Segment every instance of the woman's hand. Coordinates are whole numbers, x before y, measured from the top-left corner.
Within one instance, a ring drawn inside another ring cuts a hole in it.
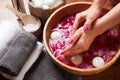
[[[73,35],[75,31],[79,28],[81,23],[84,22],[85,22],[83,26],[84,32],[87,32],[88,29],[90,29],[93,22],[94,21],[98,18],[101,13],[102,9],[103,8],[105,3],[106,3],[107,0],[94,0],[92,5],[90,6],[91,7],[86,10],[80,13],[77,13],[76,16],[75,21],[73,25],[72,33]]]
[[[80,13],[77,13],[76,16],[75,21],[73,25],[73,27],[72,31],[73,29],[72,33],[73,35],[75,31],[79,28],[81,23],[85,21],[84,26],[83,24],[83,29],[85,33],[89,28],[90,30],[92,23],[95,19],[97,19],[101,12],[101,10],[95,7],[91,6],[90,8]]]
[[[88,50],[93,41],[96,37],[96,36],[100,35],[107,30],[111,28],[115,25],[120,24],[120,3],[118,3],[115,7],[102,17],[98,20],[96,22],[93,26],[92,24],[93,28],[93,29],[88,30],[86,33],[83,31],[83,27],[78,28],[74,33],[71,38],[73,39],[73,44],[67,47],[61,52],[65,53],[63,54],[65,57],[69,57],[80,53],[85,51]]]
[[[86,34],[83,30],[83,27],[82,27],[78,29],[77,29],[74,35],[73,34],[71,38],[74,39],[74,44],[71,45],[67,47],[62,51],[64,56],[67,57],[69,57],[80,53],[84,51],[88,50],[91,44],[97,35],[94,30],[94,33],[92,29],[86,32]]]

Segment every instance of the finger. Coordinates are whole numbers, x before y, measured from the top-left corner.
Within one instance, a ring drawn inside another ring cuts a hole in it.
[[[64,56],[70,57],[81,53],[87,50],[88,50],[89,45],[88,47],[86,43],[86,46],[83,38],[82,40],[82,35],[77,41],[74,46],[71,47],[70,51],[64,54]]]
[[[70,56],[72,51],[73,51],[74,48],[72,47],[74,47],[74,43],[78,40],[81,35],[83,31],[83,27],[79,28],[74,34],[74,36],[73,34],[71,38],[73,39],[73,43],[65,48],[66,49],[64,49],[60,52],[66,56],[64,57]],[[72,49],[72,48],[73,48],[73,49]]]
[[[80,52],[84,52],[83,51],[80,46],[79,47],[75,48],[77,47],[70,47],[72,48],[68,50],[70,51],[65,52],[63,56],[66,58],[71,58],[69,57],[82,53]]]
[[[91,25],[94,19],[91,17],[89,18],[87,18],[85,23],[84,24],[83,28],[84,27],[83,29],[85,33],[86,32],[90,29],[91,29]]]
[[[63,54],[67,52],[69,52],[69,51],[72,46],[67,46],[66,48],[61,51],[62,54],[63,52]]]
[[[73,39],[73,44],[79,39],[83,32],[83,27],[80,28],[73,34],[71,38]]]
[[[83,14],[77,14],[74,22],[72,30],[72,34],[76,31],[79,26],[79,24],[83,21],[84,17],[84,16],[81,15]]]
[[[78,49],[82,50],[79,48],[81,47],[79,42],[79,45],[78,42],[76,43],[74,44],[76,45],[70,46],[68,47],[63,50],[64,54],[63,55],[67,58],[68,58],[75,55],[79,53],[79,50]]]
[[[63,55],[65,58],[69,58],[70,56],[69,55],[71,54],[72,50],[72,45],[71,47],[67,47],[63,50],[61,51]]]

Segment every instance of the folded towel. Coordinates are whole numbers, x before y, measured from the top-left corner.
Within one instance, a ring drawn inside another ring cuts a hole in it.
[[[13,40],[8,48],[8,50],[2,58],[1,57],[0,64],[0,71],[7,73],[11,75],[15,75],[14,76],[18,75],[18,74],[26,61],[32,52],[36,44],[37,40],[37,39],[33,34],[23,31],[24,32],[20,32]]]
[[[10,45],[13,38],[20,32],[20,28],[18,23],[14,21],[14,22],[6,20],[2,20],[4,21],[0,21],[0,59],[1,59],[7,50],[8,46]]]
[[[21,70],[17,76],[12,76],[7,74],[3,72],[0,72],[1,75],[2,73],[2,77],[3,75],[6,79],[13,80],[23,80],[24,77],[26,73],[30,68],[33,64],[38,58],[41,53],[43,48],[43,44],[39,42],[37,42],[37,43],[34,50],[33,51],[30,56],[25,63]],[[0,79],[1,80],[1,77]]]
[[[60,75],[62,74],[60,74],[58,69],[56,69],[56,67],[53,63],[48,55],[48,54],[41,53],[40,57],[38,59],[35,63],[27,73],[25,76],[24,80],[66,80]]]
[[[0,80],[9,80],[4,77],[5,76],[0,75]]]
[[[54,63],[52,59],[51,61],[51,59],[47,52],[45,50],[43,54],[42,52],[40,56],[38,59],[30,69],[27,73],[24,78],[24,80],[82,80],[81,77],[82,76],[72,74],[68,72],[65,71],[59,67],[55,64]]]
[[[41,53],[43,48],[43,44],[39,42],[37,42],[37,44],[31,55],[28,59],[23,67],[18,75],[19,76],[13,77],[15,78],[11,80],[23,80],[24,77],[26,73],[31,67],[33,64],[38,58]]]
[[[7,51],[7,46],[3,48],[2,48],[0,52],[0,60],[2,58]]]

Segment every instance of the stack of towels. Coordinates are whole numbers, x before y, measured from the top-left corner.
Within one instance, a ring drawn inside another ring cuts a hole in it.
[[[7,21],[3,21],[1,22],[0,23],[0,28],[1,26],[0,33],[0,73],[5,77],[12,80],[22,80],[24,76],[24,75],[27,71],[32,65],[38,57],[42,50],[43,46],[40,42],[38,42],[36,37],[33,34],[23,31],[22,32],[18,24],[17,24],[13,22]]]
[[[13,21],[0,21],[0,56],[0,80],[81,80],[81,76],[75,75],[65,71],[60,68],[54,64],[50,57],[47,53],[45,49],[43,49],[43,48],[43,44],[37,41],[37,38],[32,34],[21,30],[19,26],[19,24],[17,24]],[[40,56],[41,51],[43,53]],[[2,78],[1,76],[2,74]],[[43,50],[43,52],[42,51]]]

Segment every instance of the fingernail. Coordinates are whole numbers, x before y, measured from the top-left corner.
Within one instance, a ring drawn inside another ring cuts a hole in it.
[[[90,29],[86,26],[85,25],[83,29],[84,31],[85,32],[86,32]]]
[[[73,44],[74,41],[71,37],[68,41],[69,44]]]
[[[64,55],[64,52],[61,52],[61,55]]]

